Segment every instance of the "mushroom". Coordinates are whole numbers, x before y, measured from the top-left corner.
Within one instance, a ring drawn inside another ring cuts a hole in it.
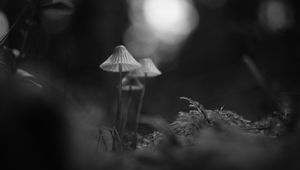
[[[143,89],[143,85],[142,84],[137,78],[138,77],[133,77],[129,75],[126,75],[122,80],[122,90],[125,91],[131,92],[132,91],[139,90]]]
[[[120,132],[122,127],[121,126],[121,110],[122,102],[121,104],[122,91],[121,93],[122,87],[122,81],[121,83],[122,77],[122,72],[125,72],[132,71],[141,67],[141,64],[136,61],[128,51],[125,46],[121,45],[115,47],[113,52],[109,57],[109,58],[104,61],[99,67],[105,71],[114,72],[118,72],[119,74],[119,83],[118,90],[117,107],[117,111],[115,121],[115,125],[118,132]]]
[[[144,58],[140,60],[139,61],[142,66],[142,67],[139,68],[129,73],[130,76],[135,77],[143,78],[144,87],[142,90],[139,101],[137,113],[136,118],[135,130],[135,134],[137,133],[138,125],[141,113],[143,103],[143,99],[145,94],[146,88],[146,79],[149,77],[154,77],[158,76],[162,74],[158,69],[153,62],[151,58]]]
[[[127,74],[122,80],[122,90],[124,91],[128,91],[129,95],[128,93],[129,98],[127,106],[127,111],[124,115],[124,119],[122,121],[122,129],[125,129],[127,121],[127,118],[131,107],[132,97],[131,98],[132,91],[135,91],[142,90],[144,87],[140,81],[135,77],[133,77]]]

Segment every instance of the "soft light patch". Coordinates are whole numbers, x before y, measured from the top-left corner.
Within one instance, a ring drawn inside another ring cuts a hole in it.
[[[291,16],[291,12],[287,5],[281,1],[277,0],[272,0],[268,1],[264,4],[263,5],[260,12],[261,18],[260,18],[263,25],[267,27],[269,29],[273,31],[276,31],[281,30],[290,26],[292,20]]]
[[[159,33],[178,34],[186,34],[190,33],[193,28],[197,25],[198,16],[194,8],[190,3],[190,1],[184,0],[146,0],[144,4],[144,14],[147,24]]]

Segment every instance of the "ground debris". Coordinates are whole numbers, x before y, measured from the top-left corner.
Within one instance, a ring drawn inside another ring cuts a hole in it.
[[[223,110],[223,108],[214,110],[205,109],[204,107],[197,102],[191,99],[187,98],[181,98],[189,101],[191,110],[187,112],[179,112],[179,113],[175,121],[169,124],[170,128],[173,132],[184,145],[188,145],[192,144],[198,134],[200,130],[210,128],[217,128],[221,126],[228,126],[242,131],[246,133],[271,137],[277,137],[283,134],[286,130],[285,126],[284,121],[278,117],[272,116],[271,115],[261,120],[257,121],[251,121],[246,119],[242,116],[229,110]],[[140,136],[138,146],[137,148],[142,149],[150,149],[158,145],[164,141],[165,135],[161,132],[155,131],[152,133],[144,136]]]

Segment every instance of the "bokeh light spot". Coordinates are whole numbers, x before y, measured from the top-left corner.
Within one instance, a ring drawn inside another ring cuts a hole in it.
[[[276,31],[281,30],[288,27],[291,24],[292,18],[291,12],[287,5],[281,1],[277,0],[270,0],[263,4],[260,13],[260,19],[263,25],[269,29],[273,31]]]
[[[195,25],[195,18],[199,18],[198,17],[190,3],[187,2],[189,1],[183,0],[146,0],[144,4],[144,12],[145,18],[150,27],[151,27],[156,31],[160,33],[188,34],[194,27]],[[193,16],[190,14],[194,14]]]
[[[176,57],[183,43],[195,29],[199,22],[199,15],[194,5],[192,0],[128,0],[129,6],[129,16],[131,21],[131,25],[124,34],[124,38],[125,44],[133,55],[138,58],[149,57],[155,56],[157,64],[171,61]]]

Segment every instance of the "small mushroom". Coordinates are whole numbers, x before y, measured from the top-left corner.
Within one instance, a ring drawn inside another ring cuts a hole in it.
[[[128,75],[126,76],[122,79],[122,90],[124,91],[128,91],[130,94],[130,91],[142,90],[143,88],[143,86],[141,82],[135,77],[133,77]]]
[[[122,72],[125,72],[134,70],[142,66],[138,63],[132,56],[128,51],[125,46],[121,45],[115,47],[113,52],[109,57],[109,58],[104,61],[99,67],[105,71],[114,72],[118,72],[119,74],[119,80],[117,104],[117,112],[115,122],[116,128],[118,132],[120,132],[122,127],[121,126],[121,110],[122,102],[121,104],[122,91],[121,93],[122,87],[122,81],[121,83],[122,77]]]
[[[160,70],[158,70],[158,69],[153,62],[151,58],[144,58],[140,60],[139,59],[139,63],[143,66],[129,73],[130,76],[135,77],[143,77],[145,78],[150,77],[154,77],[158,76],[162,74]]]
[[[140,122],[140,117],[143,103],[143,99],[145,94],[146,88],[146,79],[149,77],[154,77],[158,76],[162,74],[158,69],[153,62],[151,58],[144,58],[139,61],[142,66],[142,67],[139,68],[129,73],[130,76],[135,77],[143,78],[143,81],[144,87],[142,90],[139,101],[137,113],[136,117],[135,128],[135,134],[137,134],[138,126],[139,120]]]

